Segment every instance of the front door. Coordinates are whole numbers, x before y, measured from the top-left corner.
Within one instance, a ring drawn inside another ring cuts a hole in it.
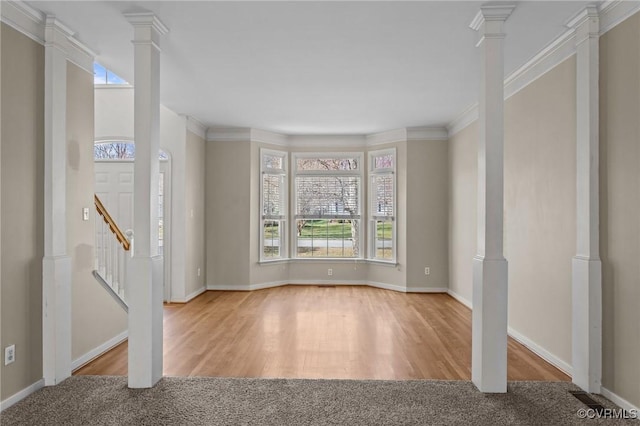
[[[133,228],[133,213],[134,165],[133,161],[95,160],[95,185],[94,190],[120,229],[124,232]],[[170,299],[169,291],[170,287],[168,268],[169,261],[167,257],[170,253],[164,249],[168,234],[165,219],[165,205],[164,201],[167,195],[165,189],[169,190],[169,185],[165,186],[165,179],[168,174],[168,161],[160,161],[159,190],[159,209],[158,213],[159,225],[158,237],[159,253],[163,255],[165,264],[164,270],[165,302]],[[102,227],[96,226],[96,241],[101,241],[100,234]]]

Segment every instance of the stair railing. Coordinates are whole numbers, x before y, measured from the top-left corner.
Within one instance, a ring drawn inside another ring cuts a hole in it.
[[[126,308],[126,299],[125,301],[128,264],[131,257],[132,235],[132,231],[128,230],[125,234],[118,226],[97,195],[94,196],[96,211],[96,229],[97,235],[95,249],[95,264],[96,272],[103,281],[98,280],[102,285],[107,284],[107,289],[113,292],[112,296],[116,296],[121,300],[116,300]]]

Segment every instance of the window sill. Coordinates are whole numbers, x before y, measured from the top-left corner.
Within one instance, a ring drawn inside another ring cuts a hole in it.
[[[397,267],[399,263],[392,261],[388,261],[372,259],[358,258],[321,258],[286,258],[270,260],[261,260],[257,263],[260,265],[287,264],[288,263],[319,263],[323,262],[332,263],[361,263],[374,264],[391,267]]]

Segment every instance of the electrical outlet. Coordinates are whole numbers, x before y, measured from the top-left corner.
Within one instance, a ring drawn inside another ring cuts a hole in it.
[[[333,275],[333,271],[330,267],[328,270],[328,276],[332,276]]]
[[[430,269],[429,267],[425,267],[425,275],[430,275]]]
[[[15,345],[11,345],[5,348],[5,360],[4,364],[5,366],[10,364],[14,362],[15,360]]]

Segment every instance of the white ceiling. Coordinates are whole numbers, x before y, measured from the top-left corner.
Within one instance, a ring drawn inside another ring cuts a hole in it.
[[[133,11],[153,11],[171,31],[161,40],[161,102],[176,112],[193,116],[207,126],[253,127],[289,134],[367,134],[401,127],[446,125],[477,100],[479,51],[475,46],[478,34],[467,27],[483,3],[450,1],[412,2],[292,2],[74,1],[70,2],[32,1],[30,5],[54,15],[77,32],[77,37],[98,54],[96,60],[133,83],[133,29],[121,13]],[[581,1],[520,2],[506,24],[505,59],[505,76],[514,71],[565,30],[564,22],[588,3]]]

